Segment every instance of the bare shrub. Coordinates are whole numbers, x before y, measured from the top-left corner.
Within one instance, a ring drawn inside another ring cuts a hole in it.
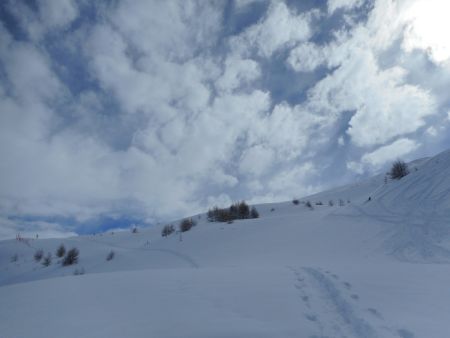
[[[34,256],[34,260],[37,262],[39,262],[42,258],[44,254],[44,251],[42,249],[38,249],[35,253]]]
[[[115,253],[112,249],[108,254],[106,258],[106,261],[110,261],[115,257]]]
[[[56,256],[60,258],[61,258],[65,255],[66,251],[66,250],[63,244],[61,244],[58,248],[56,252]]]
[[[339,206],[342,206],[340,207],[345,206],[345,201],[343,199],[339,199]]]
[[[259,218],[259,214],[256,208],[253,206],[251,209],[250,213],[250,217],[253,218]]]
[[[389,174],[392,179],[396,179],[398,180],[408,175],[409,174],[409,170],[407,165],[404,161],[398,160],[393,163],[390,171]]]
[[[47,267],[51,265],[52,261],[52,257],[51,253],[48,253],[44,258],[42,264],[43,266]]]
[[[162,229],[161,234],[163,237],[167,237],[168,236],[174,232],[175,232],[175,227],[171,224],[167,225],[165,225]]]
[[[301,202],[297,199],[293,199],[292,202],[294,205],[297,205]]]
[[[313,207],[310,201],[308,200],[305,204],[305,206],[311,210],[313,210]]]
[[[324,204],[320,201],[316,202],[315,204],[319,206],[323,205]]]
[[[191,218],[186,218],[181,221],[179,227],[180,231],[183,232],[189,231],[192,227],[196,225],[195,221]]]
[[[138,233],[138,227],[137,226],[133,226],[131,229],[131,232],[135,234]]]
[[[67,253],[62,262],[63,266],[67,266],[72,265],[78,263],[79,250],[76,248],[71,248]]]
[[[79,269],[75,269],[73,274],[76,275],[84,275],[85,273],[85,271],[83,267]]]
[[[17,253],[13,255],[10,257],[10,262],[17,262],[18,260],[18,255]]]
[[[328,203],[328,205],[332,207],[333,205],[334,207],[334,201],[333,200],[329,200]]]

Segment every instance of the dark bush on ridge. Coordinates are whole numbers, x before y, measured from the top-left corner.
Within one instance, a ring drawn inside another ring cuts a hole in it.
[[[47,267],[51,265],[52,261],[52,257],[51,253],[48,253],[44,258],[42,264],[43,266]]]
[[[61,258],[65,255],[66,251],[66,250],[63,244],[61,244],[58,248],[56,252],[57,257]]]
[[[192,227],[196,225],[195,221],[191,218],[186,218],[181,221],[179,227],[180,231],[183,232],[189,231]]]
[[[259,214],[254,206],[250,209],[247,203],[243,201],[236,203],[232,204],[229,208],[221,208],[215,207],[209,210],[207,214],[208,220],[211,222],[231,222],[235,220],[240,219],[258,218]]]
[[[37,262],[39,262],[42,258],[44,254],[44,251],[42,249],[38,249],[35,253],[34,256],[34,260]]]
[[[112,249],[108,254],[106,258],[107,261],[111,261],[115,256],[115,253]]]
[[[250,214],[250,218],[259,218],[259,214],[256,208],[253,206],[251,209]]]
[[[404,162],[400,160],[398,160],[394,162],[389,173],[389,174],[392,179],[396,179],[398,180],[405,176],[406,176],[409,174],[409,170],[407,164]]]
[[[78,261],[79,251],[77,248],[73,248],[69,250],[64,258],[63,263],[62,261],[63,266],[66,266],[76,264]]]
[[[175,232],[175,229],[173,225],[171,224],[169,225],[165,225],[162,229],[161,234],[163,237],[167,237],[168,236],[174,232]]]
[[[299,204],[299,200],[297,199],[293,199],[292,203],[295,205],[298,205]]]

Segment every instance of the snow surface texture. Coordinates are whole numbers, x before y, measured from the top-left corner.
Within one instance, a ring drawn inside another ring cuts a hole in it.
[[[330,337],[447,337],[450,330],[450,299],[448,291],[450,284],[450,152],[445,152],[435,157],[410,164],[411,174],[398,181],[385,182],[383,174],[366,181],[303,198],[297,206],[291,202],[256,206],[262,218],[224,223],[208,223],[205,215],[194,216],[198,224],[186,233],[161,237],[161,227],[140,229],[138,233],[124,232],[108,233],[64,239],[14,240],[0,242],[0,338],[158,337],[305,337],[309,338]],[[81,253],[77,265],[62,267],[54,253],[62,242],[67,249],[77,247]],[[53,254],[52,264],[46,268],[32,257],[38,248]],[[112,260],[105,260],[112,249],[115,254]],[[304,202],[310,200],[314,209],[306,207]]]

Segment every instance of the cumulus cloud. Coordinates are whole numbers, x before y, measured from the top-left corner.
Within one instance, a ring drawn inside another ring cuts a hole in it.
[[[315,70],[319,66],[325,63],[327,59],[327,47],[320,47],[312,43],[308,42],[299,45],[299,46],[291,50],[288,60],[287,60],[290,65],[295,71],[304,72],[310,72]]]
[[[45,0],[36,1],[36,10],[34,10],[24,2],[6,2],[6,5],[9,11],[13,14],[24,30],[33,41],[38,41],[45,37],[45,35],[55,30],[64,30],[79,16],[79,10],[77,4],[74,0],[63,0],[59,1]]]
[[[232,91],[244,85],[249,84],[260,77],[261,71],[258,63],[251,59],[240,59],[233,57],[228,57],[226,60],[223,74],[217,79],[216,84],[217,88],[221,91],[226,92]]]
[[[9,237],[18,230],[64,236],[102,217],[136,218],[149,223],[193,214],[213,205],[228,205],[232,200],[270,201],[302,196],[341,181],[339,177],[318,175],[324,164],[348,167],[363,174],[379,169],[392,156],[412,156],[427,142],[438,142],[448,130],[448,125],[437,128],[437,123],[448,118],[447,72],[439,72],[445,66],[423,51],[442,78],[433,86],[424,85],[427,73],[414,70],[417,63],[404,61],[426,45],[406,45],[414,21],[406,15],[406,2],[376,1],[364,21],[347,21],[341,28],[338,16],[352,11],[367,10],[359,1],[329,1],[328,7],[302,11],[291,3],[276,1],[260,8],[265,11],[257,18],[246,10],[245,0],[227,8],[222,2],[185,1],[157,2],[123,0],[104,4],[67,1],[38,1],[35,5],[8,2],[5,9],[14,25],[3,22],[0,28],[0,223],[5,230],[0,237]],[[224,27],[227,15],[239,17],[230,28]],[[336,150],[345,155],[332,162],[330,154]],[[318,24],[318,17],[330,21],[323,27]]]
[[[259,176],[266,172],[274,163],[275,155],[273,150],[262,145],[256,145],[256,146],[246,149],[243,154],[240,163],[240,171],[246,174]]]
[[[371,166],[377,168],[385,164],[390,161],[400,158],[408,154],[419,147],[419,144],[413,140],[403,138],[396,141],[388,145],[381,147],[370,153],[366,154],[362,157],[362,162]]]
[[[290,61],[293,67],[302,70],[312,70],[320,64],[324,64],[329,68],[337,67],[334,71],[314,86],[309,92],[310,106],[318,110],[334,115],[349,111],[354,112],[347,131],[355,145],[362,147],[386,143],[396,137],[414,132],[425,125],[425,118],[437,113],[434,97],[426,90],[418,86],[407,83],[408,72],[400,66],[396,65],[389,68],[381,68],[377,57],[380,53],[390,47],[395,40],[395,36],[401,33],[402,24],[396,21],[390,22],[395,16],[397,8],[382,1],[378,1],[366,24],[357,26],[352,34],[343,33],[339,35],[337,40],[323,47],[314,46],[300,47],[299,54],[294,50],[291,54]],[[321,56],[314,58],[314,62],[308,62],[308,52]],[[390,31],[393,36],[388,35],[386,31]],[[385,25],[390,28],[380,28]],[[300,58],[305,55],[304,59]]]
[[[311,17],[315,14],[310,12],[306,13],[296,14],[283,2],[272,2],[264,19],[249,28],[238,36],[232,39],[231,44],[236,53],[242,55],[246,55],[252,52],[251,48],[255,49],[256,53],[264,57],[270,57],[273,53],[282,48],[290,47],[299,42],[308,40],[312,33],[310,26]]]
[[[367,153],[362,156],[360,161],[351,161],[347,162],[347,168],[359,174],[361,174],[367,171],[373,172],[380,169],[387,164],[396,160],[401,159],[420,147],[420,143],[407,138],[403,138],[395,141],[390,144],[380,147],[371,152]]]
[[[351,9],[355,7],[361,6],[363,4],[364,0],[328,0],[328,11],[331,15],[333,13],[338,9],[347,9],[345,10]]]
[[[405,38],[402,45],[406,51],[411,51],[415,49],[422,49],[427,51],[435,62],[441,63],[450,60],[450,46],[446,33],[450,27],[447,14],[450,9],[450,4],[437,0],[417,0],[405,4],[404,18],[408,23],[408,28],[405,33]]]

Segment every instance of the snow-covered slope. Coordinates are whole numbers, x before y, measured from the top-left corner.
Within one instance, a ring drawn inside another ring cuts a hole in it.
[[[0,337],[313,337],[445,337],[450,331],[448,320],[450,302],[446,296],[450,278],[450,151],[410,164],[411,174],[398,181],[385,182],[383,174],[365,181],[303,198],[312,202],[313,210],[303,204],[295,205],[291,202],[259,205],[260,219],[235,221],[231,224],[207,222],[205,215],[196,216],[198,224],[188,232],[161,238],[161,227],[142,229],[137,233],[121,232],[57,239],[0,242]],[[80,250],[79,264],[63,268],[54,256],[52,265],[45,267],[34,261],[33,255],[38,248],[53,253],[62,242],[67,248],[76,247]],[[115,258],[106,262],[106,256],[113,249]],[[84,270],[84,275],[74,275],[75,270]],[[345,205],[338,205],[341,198]],[[17,261],[10,261],[17,254]]]

